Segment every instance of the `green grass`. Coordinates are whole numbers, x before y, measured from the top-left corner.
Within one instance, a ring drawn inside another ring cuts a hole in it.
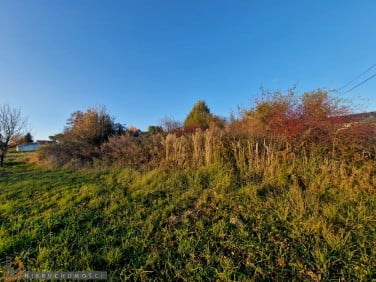
[[[250,174],[243,176],[239,182],[239,174],[216,165],[210,165],[192,170],[162,168],[144,172],[128,168],[71,170],[42,168],[20,161],[19,155],[15,154],[0,171],[0,259],[7,256],[20,258],[29,271],[86,270],[107,271],[113,281],[127,280],[146,281],[230,281],[299,281],[303,280],[368,281],[376,278],[376,212],[375,163],[370,161],[356,167],[334,162],[318,162],[313,159],[287,166],[276,165],[259,177]],[[289,170],[300,170],[306,187],[302,189],[294,178],[289,177]]]

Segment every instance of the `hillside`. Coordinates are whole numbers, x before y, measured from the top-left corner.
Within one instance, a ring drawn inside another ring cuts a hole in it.
[[[347,117],[349,121],[359,121],[372,122],[376,122],[376,111],[372,111],[374,112],[367,112],[352,114]]]
[[[16,153],[0,173],[0,256],[20,257],[26,269],[42,271],[53,270],[103,270],[108,272],[112,281],[130,280],[145,281],[250,280],[317,280],[368,281],[376,278],[376,224],[375,161],[366,161],[358,166],[313,157],[297,159],[285,166],[275,160],[268,165],[275,175],[274,179],[267,179],[267,172],[248,177],[247,181],[238,182],[236,173],[215,165],[194,169],[181,170],[162,168],[144,172],[128,168],[107,170],[96,169],[72,170],[39,168],[20,161]],[[295,169],[300,175],[288,174]]]

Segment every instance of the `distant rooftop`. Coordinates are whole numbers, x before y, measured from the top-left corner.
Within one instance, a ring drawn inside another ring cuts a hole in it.
[[[353,121],[363,121],[376,122],[376,111],[372,111],[374,112],[359,113],[347,115],[349,116],[347,117]]]

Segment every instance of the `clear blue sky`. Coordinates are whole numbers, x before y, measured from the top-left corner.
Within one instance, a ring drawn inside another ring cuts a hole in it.
[[[40,1],[0,0],[0,104],[6,103],[19,108],[28,119],[31,132],[36,139],[47,139],[49,135],[61,132],[70,113],[97,105],[105,105],[118,122],[144,129],[149,125],[159,124],[163,116],[183,120],[195,102],[200,99],[206,100],[213,113],[226,116],[239,105],[249,106],[259,93],[260,86],[270,89],[286,89],[297,83],[299,92],[320,88],[337,89],[376,63],[376,1],[298,0],[294,1],[182,0],[140,0],[124,1],[71,0]],[[376,110],[376,77],[343,96],[355,100],[360,95],[366,110]],[[376,67],[356,81],[353,85],[376,73]]]

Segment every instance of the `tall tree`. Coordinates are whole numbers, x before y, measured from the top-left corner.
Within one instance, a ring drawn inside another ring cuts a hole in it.
[[[23,118],[19,109],[11,108],[9,105],[5,104],[0,106],[0,166],[2,167],[4,164],[4,160],[9,148],[9,144],[12,139],[13,138],[19,135],[21,135],[26,125],[26,119]]]
[[[68,119],[66,127],[63,134],[55,135],[56,138],[62,141],[74,141],[91,145],[95,146],[99,146],[103,143],[106,142],[111,135],[120,134],[124,132],[125,127],[120,124],[114,122],[114,120],[106,111],[104,107],[95,107],[87,109],[86,112],[77,111],[71,114],[71,117]]]
[[[32,143],[34,142],[33,137],[29,131],[23,138],[24,142],[24,143],[29,144],[27,143]]]
[[[209,127],[210,123],[213,119],[213,116],[210,110],[205,101],[201,100],[199,100],[193,107],[192,109],[186,118],[184,122],[184,128],[187,129],[196,127],[197,128],[206,129]]]

